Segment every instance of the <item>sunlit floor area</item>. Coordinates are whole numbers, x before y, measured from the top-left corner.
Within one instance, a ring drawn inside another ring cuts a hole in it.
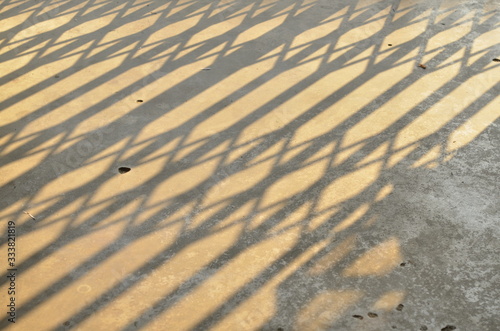
[[[161,331],[206,330],[251,331],[351,331],[500,331],[500,1],[496,0],[113,0],[4,0],[0,5],[0,308],[2,330]]]

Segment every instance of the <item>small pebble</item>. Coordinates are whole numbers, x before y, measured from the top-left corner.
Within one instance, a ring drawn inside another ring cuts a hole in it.
[[[128,167],[120,167],[118,170],[119,173],[122,174],[129,172],[132,169]]]

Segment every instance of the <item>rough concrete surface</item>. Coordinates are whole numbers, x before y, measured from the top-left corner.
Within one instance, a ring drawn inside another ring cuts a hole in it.
[[[159,330],[163,331],[198,330],[383,330],[500,331],[500,46],[500,0],[375,1],[371,0],[5,0],[0,5],[0,232],[0,284],[1,328],[8,330]]]

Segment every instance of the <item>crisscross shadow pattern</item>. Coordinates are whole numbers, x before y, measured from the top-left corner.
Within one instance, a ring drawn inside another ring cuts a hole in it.
[[[16,324],[4,318],[1,326],[14,330],[430,330],[454,327],[465,330],[494,330],[498,327],[500,208],[499,58],[500,4],[496,1],[334,0],[39,0],[6,0],[1,3],[0,52],[0,154],[1,290],[2,305],[8,303],[9,280],[5,255],[8,246],[7,223],[16,223]]]

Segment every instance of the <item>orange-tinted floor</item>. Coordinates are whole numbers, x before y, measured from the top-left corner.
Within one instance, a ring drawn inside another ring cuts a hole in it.
[[[270,331],[344,330],[381,331],[497,331],[500,326],[500,46],[500,2],[496,0],[375,1],[371,0],[4,0],[0,5],[0,303],[3,330],[30,331],[60,330],[103,331],[261,330]]]

